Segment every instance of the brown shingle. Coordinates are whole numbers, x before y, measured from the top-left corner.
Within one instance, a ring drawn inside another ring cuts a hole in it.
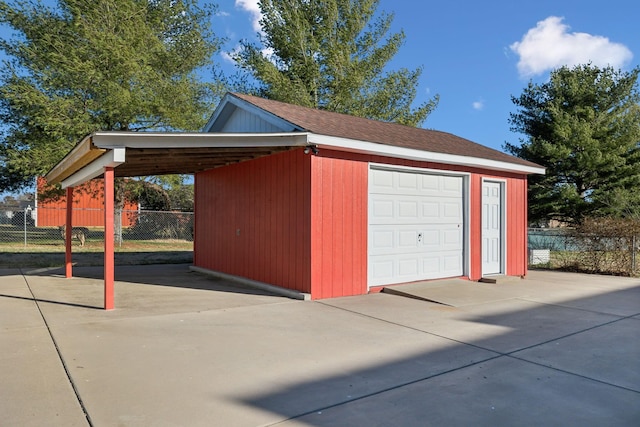
[[[510,163],[520,165],[540,168],[541,166],[457,136],[449,133],[378,121],[332,112],[299,106],[248,95],[233,93],[232,95],[250,103],[279,117],[306,131],[323,135],[366,141],[375,143],[439,153],[478,158]]]

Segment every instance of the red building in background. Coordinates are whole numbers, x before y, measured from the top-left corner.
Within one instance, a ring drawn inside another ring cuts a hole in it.
[[[73,226],[92,227],[104,227],[104,185],[102,179],[95,179],[75,188],[73,195],[73,211],[72,222]],[[35,225],[39,227],[60,226],[65,224],[66,204],[66,199],[64,195],[56,199],[43,199],[42,195],[46,192],[47,182],[40,176],[37,181],[36,206],[36,214],[34,215]],[[128,227],[134,225],[138,209],[137,203],[127,202],[123,208],[122,227]]]

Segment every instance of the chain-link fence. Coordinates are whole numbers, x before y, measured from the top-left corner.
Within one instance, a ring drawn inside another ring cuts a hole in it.
[[[540,267],[573,271],[633,276],[638,275],[638,257],[640,238],[631,230],[595,230],[590,230],[567,228],[537,229],[529,228],[528,233],[529,265],[533,267]]]
[[[117,248],[156,250],[192,250],[193,232],[193,212],[175,212],[136,210],[134,211],[115,211],[114,216],[114,234],[113,238]],[[64,227],[67,210],[50,208],[9,208],[5,207],[0,210],[0,252],[9,252],[27,247],[32,250],[43,249],[54,251],[64,251]],[[73,209],[73,217],[72,244],[86,251],[103,249],[104,244],[104,211],[99,209]]]

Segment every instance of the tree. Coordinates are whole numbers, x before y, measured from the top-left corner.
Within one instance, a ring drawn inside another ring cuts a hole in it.
[[[416,89],[422,69],[410,70],[403,68],[396,71],[385,72],[385,67],[398,51],[406,37],[402,31],[387,36],[393,19],[393,14],[382,13],[371,23],[380,0],[260,0],[259,6],[263,15],[261,23],[263,33],[258,35],[264,47],[244,42],[234,57],[238,65],[251,73],[259,83],[257,94],[264,97],[304,106],[415,126],[421,125],[437,104],[438,96],[414,109],[412,105],[417,93]]]
[[[528,139],[517,146],[507,143],[505,149],[517,156],[547,167],[546,176],[531,176],[529,188],[530,220],[535,222],[553,219],[578,224],[583,218],[591,216],[609,216],[624,217],[640,215],[640,149],[640,97],[637,84],[639,68],[627,72],[617,71],[609,67],[601,68],[588,64],[571,68],[563,67],[552,72],[546,84],[529,84],[520,97],[511,99],[520,110],[510,115],[512,130],[526,135]]]
[[[17,0],[12,2],[0,1],[0,23],[7,25],[13,30],[13,38],[0,41],[0,47],[8,56],[0,71],[0,119],[3,124],[0,148],[0,190],[16,190],[31,185],[34,177],[45,173],[63,157],[81,138],[95,131],[116,130],[194,130],[200,128],[219,93],[216,83],[202,82],[196,72],[210,65],[212,56],[219,49],[221,41],[211,33],[209,21],[214,10],[213,6],[199,8],[197,0],[59,0],[57,7],[46,6],[39,0]]]

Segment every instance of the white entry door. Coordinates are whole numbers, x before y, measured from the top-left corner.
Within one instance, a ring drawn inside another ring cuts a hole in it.
[[[504,229],[503,206],[503,184],[500,182],[484,181],[482,187],[482,275],[493,275],[503,273],[503,239]]]
[[[463,216],[463,177],[422,173],[411,171],[403,171],[371,168],[369,179],[368,286],[375,286],[429,279],[461,276],[463,272],[464,223]]]

